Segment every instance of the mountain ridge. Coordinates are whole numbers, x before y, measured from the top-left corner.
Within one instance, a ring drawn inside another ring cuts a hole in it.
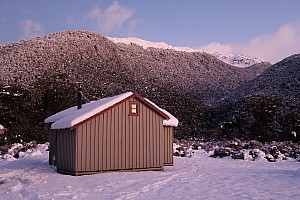
[[[136,44],[143,47],[145,49],[152,47],[154,48],[163,49],[170,49],[178,51],[191,52],[199,52],[203,53],[204,51],[200,49],[198,49],[187,47],[175,47],[164,42],[153,42],[134,37],[124,38],[117,38],[109,37],[107,38],[115,43],[123,43],[128,45],[132,44]],[[265,61],[259,58],[249,56],[249,55],[240,54],[236,55],[230,54],[222,54],[218,52],[217,52],[210,54],[216,57],[218,59],[228,64],[238,67],[243,67],[241,68],[249,67],[255,64],[264,63],[270,63],[269,61]]]
[[[211,55],[204,52],[194,52],[190,53],[179,51],[151,48],[145,49],[132,45],[115,44],[105,37],[92,32],[84,31],[65,31],[22,41],[3,46],[0,50],[1,82],[5,84],[12,82],[25,86],[31,84],[37,77],[41,77],[48,73],[53,74],[57,69],[60,73],[73,74],[70,78],[73,82],[87,80],[91,81],[90,74],[97,73],[105,73],[105,76],[109,75],[108,79],[113,79],[109,76],[113,74],[127,77],[120,80],[136,79],[131,81],[131,84],[139,84],[145,79],[151,79],[152,85],[157,82],[161,85],[168,85],[177,91],[197,99],[202,102],[211,101],[215,98],[220,98],[241,84],[256,77],[257,72],[252,71],[248,69],[242,69],[231,66],[216,59]],[[89,75],[85,75],[88,70]],[[261,71],[265,70],[262,66]],[[111,84],[105,83],[106,86]]]

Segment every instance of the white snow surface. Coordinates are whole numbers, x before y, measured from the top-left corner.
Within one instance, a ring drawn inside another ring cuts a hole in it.
[[[132,92],[128,92],[116,96],[105,98],[95,101],[89,103],[83,104],[81,109],[78,110],[76,106],[66,109],[53,115],[49,117],[44,120],[45,123],[50,123],[55,122],[51,125],[51,129],[60,129],[69,128],[87,119],[108,108],[127,98],[133,94]],[[178,120],[172,115],[168,112],[166,110],[162,109],[149,100],[146,100],[150,103],[171,118],[163,121],[163,125],[170,126],[178,126]]]
[[[256,57],[252,57],[248,55],[241,54],[237,55],[231,54],[224,54],[226,55],[216,52],[212,54],[212,55],[226,63],[234,66],[243,68],[251,66],[255,64],[264,62],[266,62],[261,59]]]
[[[153,48],[166,49],[170,49],[178,51],[193,52],[203,52],[203,51],[199,49],[195,49],[188,47],[175,47],[168,44],[164,42],[154,42],[148,41],[138,38],[132,37],[124,38],[120,38],[106,37],[110,40],[115,43],[123,43],[128,45],[132,44],[136,44],[144,48],[145,49],[152,47]]]
[[[60,129],[69,128],[87,119],[108,108],[125,99],[133,94],[132,92],[128,92],[116,96],[105,98],[85,104],[83,105],[81,109],[78,110],[76,106],[75,109],[72,107],[70,108],[60,112],[46,119],[45,118],[45,123],[53,121],[55,122],[51,125],[51,129]],[[53,120],[55,119],[58,121]]]
[[[77,106],[74,106],[69,108],[59,112],[49,117],[44,120],[45,123],[52,123],[61,119],[71,114],[77,110]],[[87,106],[89,104],[87,103],[88,104],[83,104],[82,107],[83,108]]]
[[[45,150],[44,145],[39,145],[37,149],[18,159],[0,159],[0,199],[8,199],[21,200],[25,199],[36,200],[46,200],[50,199],[54,200],[75,199],[114,199],[118,200],[129,199],[133,200],[174,199],[258,199],[266,200],[271,199],[300,199],[300,162],[292,161],[291,160],[272,163],[265,161],[251,161],[233,160],[229,158],[216,159],[208,157],[208,154],[201,150],[197,150],[194,157],[189,158],[185,157],[174,157],[174,166],[168,167],[164,167],[164,171],[122,172],[111,172],[92,175],[77,176],[63,175],[57,173],[55,166],[48,166],[48,151]]]
[[[164,49],[170,49],[178,51],[191,52],[203,52],[203,50],[194,48],[186,47],[175,47],[168,44],[164,42],[154,42],[148,41],[138,38],[133,37],[123,38],[118,38],[106,37],[110,40],[115,43],[123,43],[128,45],[132,44],[136,44],[146,49],[151,47],[155,48]],[[265,62],[265,61],[261,59],[256,57],[252,57],[248,55],[240,54],[236,55],[230,54],[222,54],[218,52],[216,52],[211,55],[215,56],[218,59],[226,63],[237,67],[241,67],[243,68],[251,66],[255,64]]]

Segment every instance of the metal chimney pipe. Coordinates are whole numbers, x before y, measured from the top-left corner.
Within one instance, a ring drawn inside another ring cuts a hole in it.
[[[80,82],[76,82],[78,86],[77,91],[78,89],[77,96],[77,108],[78,110],[82,108],[82,83]]]

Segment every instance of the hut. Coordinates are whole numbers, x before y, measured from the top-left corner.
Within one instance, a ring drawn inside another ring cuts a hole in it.
[[[57,172],[65,174],[76,175],[88,174],[109,171],[123,171],[132,170],[136,171],[145,170],[162,170],[164,165],[173,165],[173,130],[178,124],[178,120],[168,112],[160,108],[149,100],[144,98],[137,94],[131,92],[127,92],[116,96],[102,99],[81,105],[81,109],[75,106],[55,114],[45,119],[45,123],[51,123],[50,136],[50,141],[49,164],[57,166]]]
[[[0,135],[4,135],[6,129],[4,128],[5,127],[0,124]]]

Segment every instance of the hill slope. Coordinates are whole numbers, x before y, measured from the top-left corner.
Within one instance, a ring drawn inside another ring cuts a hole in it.
[[[274,65],[267,69],[266,71],[256,78],[242,85],[232,92],[225,100],[222,105],[212,109],[215,117],[214,123],[210,124],[213,127],[219,126],[223,127],[223,134],[231,135],[233,137],[243,137],[247,139],[253,139],[253,138],[264,141],[277,140],[287,140],[300,141],[300,97],[299,93],[300,85],[300,53],[289,57]]]
[[[104,37],[91,32],[83,31],[67,31],[60,33],[52,34],[47,36],[35,38],[4,46],[0,48],[1,83],[7,84],[14,83],[24,86],[30,85],[39,77],[43,77],[57,73],[62,74],[67,74],[71,81],[84,81],[97,91],[116,87],[122,90],[123,85],[140,86],[155,90],[158,86],[170,87],[178,92],[191,96],[200,101],[204,102],[208,100],[212,101],[216,98],[221,97],[240,85],[256,77],[256,72],[250,70],[240,69],[219,61],[209,54],[197,52],[191,53],[151,48],[149,49],[144,49],[136,45],[129,45],[115,44],[111,42]]]
[[[300,54],[296,54],[282,60],[266,70],[265,72],[256,78],[244,84],[238,88],[230,95],[234,98],[251,95],[252,96],[256,95],[273,96],[279,97],[283,99],[289,97],[293,97],[300,98],[300,92],[299,94],[300,84]]]
[[[101,35],[86,31],[65,31],[6,45],[0,47],[0,84],[1,88],[0,103],[1,116],[4,121],[4,125],[12,132],[25,136],[24,129],[30,130],[32,138],[36,138],[41,131],[43,119],[53,113],[75,104],[76,99],[75,82],[79,81],[83,82],[86,101],[118,94],[122,92],[132,91],[150,99],[161,107],[167,109],[181,121],[181,125],[177,130],[178,135],[184,135],[198,134],[204,131],[202,125],[206,123],[203,114],[207,105],[212,105],[219,99],[229,95],[231,91],[255,77],[271,64],[266,63],[253,69],[249,68],[245,69],[232,66],[225,63],[206,53],[196,52],[191,53],[178,51],[151,48],[145,49],[137,45],[116,44]],[[16,106],[16,102],[25,102],[20,104]]]

